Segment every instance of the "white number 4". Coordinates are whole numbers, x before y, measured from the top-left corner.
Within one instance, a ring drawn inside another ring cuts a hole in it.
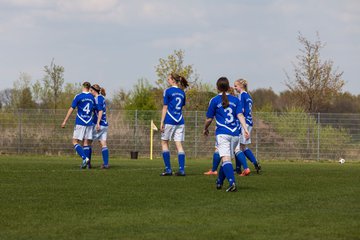
[[[89,114],[91,110],[90,109],[90,103],[87,103],[85,107],[83,109],[84,113],[85,111],[87,115]]]

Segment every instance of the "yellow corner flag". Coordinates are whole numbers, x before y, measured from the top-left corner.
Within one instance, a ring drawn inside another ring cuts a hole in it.
[[[150,160],[154,159],[153,158],[153,131],[158,131],[158,129],[154,123],[152,119],[151,121],[150,132]]]
[[[158,131],[158,129],[154,123],[152,119],[151,121],[151,126],[152,130],[157,131]]]

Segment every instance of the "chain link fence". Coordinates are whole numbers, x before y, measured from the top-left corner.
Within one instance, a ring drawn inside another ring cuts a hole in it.
[[[254,128],[251,136],[252,140],[250,147],[258,159],[270,160],[274,159],[285,160],[337,160],[342,157],[348,160],[358,161],[360,152],[360,114],[340,114],[318,113],[314,114],[302,113],[279,113],[258,112],[254,114]],[[76,113],[73,113],[65,130],[60,127],[67,110],[28,110],[23,109],[14,111],[0,111],[0,154],[37,154],[60,155],[70,155],[74,153],[71,141]],[[112,156],[130,157],[130,152],[138,152],[140,158],[150,158],[150,124],[152,119],[159,128],[161,111],[126,111],[112,110],[107,112],[109,121],[108,146]],[[186,126],[186,130],[184,146],[187,156],[191,158],[211,158],[214,149],[215,141],[214,133],[215,127],[215,121],[210,128],[210,137],[203,137],[202,132],[206,113],[202,111],[186,111],[184,115]],[[160,132],[156,131],[153,138],[154,142],[153,150],[155,159],[161,156]],[[100,154],[99,144],[94,143],[94,153]],[[170,146],[174,151],[175,146],[172,142]]]

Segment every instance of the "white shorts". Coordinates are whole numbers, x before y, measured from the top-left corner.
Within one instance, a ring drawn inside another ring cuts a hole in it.
[[[82,141],[83,140],[85,139],[92,140],[93,136],[93,126],[91,125],[92,126],[75,125],[73,135],[73,139],[77,139]]]
[[[173,139],[175,141],[184,141],[185,135],[185,126],[184,124],[180,125],[175,125],[165,124],[164,128],[164,132],[161,135],[161,140],[171,140]]]
[[[97,125],[93,126],[93,140],[106,141],[107,139],[108,126],[101,126],[100,124],[100,130],[98,131],[96,130],[96,126]]]
[[[244,132],[243,128],[241,128],[240,139],[240,143],[245,145],[250,144],[251,144],[251,136],[252,126],[247,125],[248,130],[249,134],[250,135],[248,139],[245,138]]]
[[[217,146],[219,153],[220,157],[229,156],[229,157],[233,157],[235,148],[238,145],[239,141],[239,136],[233,136],[224,134],[220,134],[216,136]]]

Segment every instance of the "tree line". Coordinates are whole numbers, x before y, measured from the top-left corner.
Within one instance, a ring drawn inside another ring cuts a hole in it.
[[[345,83],[342,77],[343,73],[334,68],[332,60],[322,60],[320,54],[325,45],[319,38],[313,43],[299,33],[298,40],[300,44],[299,53],[296,57],[297,62],[293,63],[293,74],[285,73],[287,90],[277,93],[270,88],[251,89],[251,83],[257,79],[248,79],[250,84],[250,93],[254,101],[254,111],[269,112],[282,112],[297,109],[307,112],[358,113],[360,109],[360,95],[352,95],[351,93],[341,91]],[[146,78],[140,78],[129,92],[122,89],[115,92],[111,98],[107,100],[110,109],[131,110],[160,110],[162,106],[162,93],[167,86],[167,77],[171,72],[175,72],[185,77],[190,83],[190,87],[187,91],[187,101],[186,110],[195,111],[202,111],[206,110],[210,98],[217,94],[215,86],[203,83],[193,66],[185,64],[185,52],[181,50],[176,50],[165,58],[161,58],[155,68],[157,79],[153,84]],[[65,67],[55,64],[54,58],[49,65],[43,66],[44,77],[32,84],[30,75],[21,72],[19,77],[14,83],[13,88],[0,90],[0,109],[68,109],[75,95],[81,91],[81,83],[64,83],[64,77]]]

